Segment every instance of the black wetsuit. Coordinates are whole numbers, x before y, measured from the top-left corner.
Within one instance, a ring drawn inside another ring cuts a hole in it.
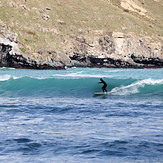
[[[100,80],[102,81],[98,83],[103,83],[103,87],[102,88],[103,92],[107,92],[106,88],[107,86],[106,82],[101,78]]]

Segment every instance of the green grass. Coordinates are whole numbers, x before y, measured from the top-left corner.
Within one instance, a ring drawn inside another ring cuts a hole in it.
[[[20,48],[20,50],[24,53],[27,51],[23,48]]]
[[[136,2],[147,10],[148,16],[152,18],[151,20],[144,16],[142,16],[136,13],[125,10],[120,7],[120,0],[111,0],[111,2],[104,0],[45,0],[28,1],[20,0],[14,0],[18,7],[14,7],[8,6],[8,2],[13,2],[11,1],[1,0],[2,4],[0,8],[0,18],[10,29],[18,34],[18,40],[24,44],[27,50],[34,52],[39,50],[48,48],[62,51],[64,39],[69,40],[72,35],[76,35],[77,36],[82,35],[91,38],[95,37],[92,31],[98,30],[102,30],[106,33],[114,31],[127,33],[132,32],[139,36],[148,36],[152,37],[156,41],[161,41],[161,36],[163,36],[163,32],[162,28],[163,24],[163,13],[162,9],[163,5],[161,1],[159,2],[155,2],[152,0],[144,0],[144,4],[141,0],[133,0]],[[50,17],[49,22],[42,19],[42,14],[48,14]],[[27,10],[23,9],[22,5],[26,6]],[[47,7],[51,8],[51,10],[46,10]],[[62,21],[66,23],[63,24],[59,23]]]

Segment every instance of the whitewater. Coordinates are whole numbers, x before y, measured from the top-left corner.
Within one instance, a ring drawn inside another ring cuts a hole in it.
[[[117,163],[121,162],[125,163],[145,162],[150,163],[163,162],[163,82],[163,69],[118,69],[96,68],[70,68],[58,71],[54,70],[24,70],[18,69],[0,68],[0,162],[7,163],[59,163],[76,163],[80,162],[99,163]],[[102,84],[97,84],[100,80],[102,77],[107,84],[107,89],[110,93],[106,95],[95,96],[94,93],[98,92],[102,92]]]

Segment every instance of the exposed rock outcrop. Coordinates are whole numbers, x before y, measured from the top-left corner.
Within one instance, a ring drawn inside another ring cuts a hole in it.
[[[34,57],[30,55],[24,54],[23,53],[19,48],[17,43],[13,41],[9,41],[11,40],[6,38],[2,35],[0,35],[0,67],[12,67],[16,68],[33,69],[64,69],[65,67],[65,65],[61,62],[63,61],[48,60],[39,59],[39,60]]]
[[[144,39],[140,38],[137,37],[133,34],[124,35],[123,33],[115,32],[114,32],[107,35],[97,37],[90,41],[90,38],[82,37],[78,37],[72,38],[71,43],[72,44],[67,46],[66,52],[69,56],[73,62],[71,62],[73,66],[77,66],[100,67],[108,67],[131,68],[156,68],[163,67],[163,60],[162,47],[161,43],[153,44],[150,43]]]
[[[127,10],[129,10],[137,13],[141,15],[145,15],[147,12],[147,10],[142,7],[141,7],[137,4],[132,1],[134,0],[121,0],[121,7]]]
[[[120,68],[163,68],[163,58],[162,47],[161,43],[154,43],[152,44],[144,38],[144,39],[138,37],[131,33],[127,35],[119,32],[114,32],[107,34],[101,34],[93,38],[86,37],[82,36],[81,37],[73,36],[68,40],[63,43],[64,52],[60,52],[55,50],[41,50],[35,53],[29,55],[25,54],[19,49],[19,45],[17,35],[11,32],[9,33],[3,33],[7,36],[5,37],[1,33],[0,38],[0,67],[10,67],[32,69],[65,69],[65,67],[97,67]]]

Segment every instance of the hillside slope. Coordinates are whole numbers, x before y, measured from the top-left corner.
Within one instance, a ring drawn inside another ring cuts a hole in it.
[[[116,45],[113,33],[118,33],[118,35],[123,35],[124,40],[134,37],[144,43],[142,48],[146,48],[150,47],[150,51],[153,53],[152,49],[159,52],[157,52],[156,56],[162,59],[162,55],[163,32],[162,28],[163,24],[163,0],[54,0],[6,0],[0,0],[0,34],[8,38],[8,35],[13,38],[9,40],[16,42],[20,48],[22,52],[28,54],[36,60],[47,60],[52,58],[56,61],[62,61],[65,65],[74,66],[74,63],[72,64],[71,60],[75,60],[75,55],[78,58],[76,51],[83,51],[79,55],[84,55],[84,56],[94,49],[100,53],[98,55],[105,52],[108,54],[118,54],[116,49],[108,52],[106,49],[101,51],[101,46],[99,40],[106,38],[107,35],[116,47],[119,45],[119,40]],[[121,55],[120,59],[127,55],[132,55],[130,50],[129,54],[119,53]],[[123,43],[122,44],[118,51],[122,51]],[[88,55],[94,55],[95,51]],[[96,49],[96,45],[100,46]],[[103,58],[108,58],[108,55]],[[118,36],[117,38],[123,38]],[[84,46],[89,46],[89,48]],[[142,54],[145,55],[149,54]]]

